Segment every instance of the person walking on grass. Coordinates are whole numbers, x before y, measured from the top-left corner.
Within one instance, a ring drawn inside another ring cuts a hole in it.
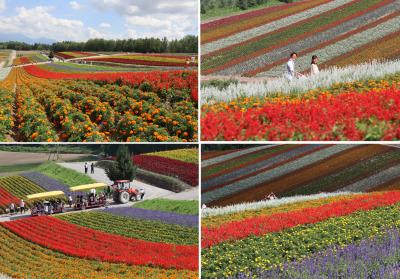
[[[88,164],[89,163],[85,162],[84,167],[85,174],[89,173],[88,172]]]
[[[91,174],[94,174],[94,163],[91,163]]]
[[[315,55],[312,56],[311,65],[311,73],[310,71],[311,76],[314,76],[319,74],[318,61],[318,57]]]

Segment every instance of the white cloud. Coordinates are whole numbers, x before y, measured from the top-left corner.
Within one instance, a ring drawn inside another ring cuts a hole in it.
[[[75,1],[70,1],[72,2],[69,2],[71,8],[75,10],[77,10],[81,9],[81,5],[79,3]]]
[[[103,38],[108,37],[105,34],[95,29],[96,28],[89,27],[88,30],[89,34],[88,34],[90,39],[99,38]]]
[[[0,12],[4,11],[6,8],[6,0],[0,0]]]
[[[85,41],[89,38],[93,38],[106,37],[106,35],[93,28],[87,28],[82,21],[78,20],[65,19],[56,17],[51,14],[53,7],[45,6],[36,6],[38,7],[30,8],[20,7],[16,8],[16,15],[7,17],[0,17],[0,33],[7,34],[14,33],[23,35],[34,39],[37,38],[46,38],[58,41],[68,40],[79,41]]]
[[[170,38],[180,38],[188,34],[198,34],[197,22],[198,18],[198,0],[154,0],[150,1],[146,0],[92,0],[93,6],[100,10],[116,11],[125,21],[127,30],[136,30],[136,34],[143,36],[149,36],[162,37],[166,36]]]
[[[111,28],[111,24],[107,23],[103,22],[105,23],[101,23],[99,26],[102,28]]]

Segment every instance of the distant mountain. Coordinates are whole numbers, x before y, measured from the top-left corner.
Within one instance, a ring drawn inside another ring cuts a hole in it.
[[[13,41],[24,42],[30,44],[38,43],[47,44],[52,44],[56,42],[55,40],[47,38],[32,38],[19,34],[0,34],[0,42]]]

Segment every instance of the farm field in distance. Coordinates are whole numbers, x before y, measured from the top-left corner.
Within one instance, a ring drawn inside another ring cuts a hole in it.
[[[175,145],[162,146],[122,145],[117,147],[93,145],[84,148],[74,145],[63,149],[48,145],[48,159],[42,154],[47,149],[43,146],[38,147],[42,153],[32,153],[38,155],[35,159],[36,165],[28,168],[22,160],[24,156],[29,161],[31,155],[15,144],[14,152],[19,156],[15,162],[10,155],[8,169],[0,168],[0,241],[1,245],[0,276],[12,278],[146,278],[198,278],[198,249],[199,221],[198,184],[189,185],[174,174],[173,169],[178,169],[182,163],[190,164],[197,168],[196,175],[198,175],[198,164],[188,163],[198,156],[198,148]],[[119,166],[121,158],[129,158],[133,165],[134,177],[129,183],[124,180],[121,174],[115,171],[106,171],[114,165]],[[152,161],[152,165],[159,168],[150,168],[142,164],[148,156]],[[169,159],[169,169],[161,169],[163,157]],[[69,154],[75,147],[77,151],[87,150],[88,154]],[[25,211],[20,211],[20,202],[22,198],[25,202]],[[124,193],[130,193],[131,197],[125,202],[122,197]],[[35,265],[36,258],[41,258],[45,265]],[[9,154],[13,152],[13,146],[9,146],[5,152]],[[84,163],[88,163],[89,171],[84,173]],[[17,212],[11,211],[11,202],[15,204]],[[36,147],[32,145],[25,147],[31,151]],[[140,156],[141,161],[137,164],[135,156]],[[89,169],[92,162],[94,167],[93,172]],[[73,198],[70,206],[68,196]],[[96,189],[96,193],[93,197],[92,189]],[[110,185],[111,193],[107,192]]]
[[[396,115],[387,116],[395,109],[389,104],[397,102],[400,67],[399,37],[400,3],[394,0],[332,1],[299,1],[267,7],[249,5],[238,14],[228,15],[204,21],[201,25],[201,69],[202,73],[201,90],[202,94],[201,117],[202,140],[213,141],[230,140],[253,141],[261,140],[276,141],[305,140],[312,141],[385,140],[392,141],[400,139],[398,131],[400,120]],[[294,52],[298,54],[294,61],[294,78],[288,76],[287,63]],[[317,56],[318,73],[311,74],[311,56]],[[205,0],[201,3],[216,3],[220,1]]]
[[[326,276],[334,278],[394,278],[398,275],[400,208],[400,173],[399,168],[400,150],[398,145],[315,145],[247,145],[205,145],[202,149],[202,188],[201,203],[207,205],[202,211],[202,278],[322,278]]]

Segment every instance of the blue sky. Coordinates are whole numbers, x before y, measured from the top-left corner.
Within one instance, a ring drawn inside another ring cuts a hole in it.
[[[28,0],[0,0],[0,34],[17,34],[33,38],[46,38],[58,41],[63,40],[85,41],[90,38],[97,38],[101,37],[109,39],[148,37],[157,37],[180,38],[188,34],[198,35],[198,0],[77,0],[73,1],[65,0]]]

